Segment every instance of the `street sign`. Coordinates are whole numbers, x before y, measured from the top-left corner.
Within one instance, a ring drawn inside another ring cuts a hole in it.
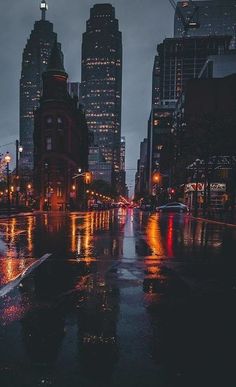
[[[189,183],[185,185],[185,192],[195,192],[197,187],[197,192],[198,191],[200,191],[200,192],[204,191],[205,187],[205,184],[203,183],[198,183],[198,184],[196,188],[196,183]],[[210,186],[211,191],[224,192],[226,191],[226,184],[224,183],[211,183]]]

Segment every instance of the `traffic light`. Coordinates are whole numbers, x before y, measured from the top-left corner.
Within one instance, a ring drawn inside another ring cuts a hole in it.
[[[85,175],[85,179],[84,177],[85,183],[86,184],[91,184],[92,180],[92,172],[86,172]]]

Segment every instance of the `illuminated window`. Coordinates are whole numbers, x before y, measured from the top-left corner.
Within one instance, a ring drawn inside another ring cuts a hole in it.
[[[46,149],[47,151],[51,151],[52,149],[52,138],[50,137],[46,137]]]
[[[56,192],[57,196],[58,197],[62,197],[63,194],[62,187],[59,185],[58,184]]]
[[[47,125],[47,126],[51,126],[53,122],[53,118],[51,116],[47,116],[45,120]]]

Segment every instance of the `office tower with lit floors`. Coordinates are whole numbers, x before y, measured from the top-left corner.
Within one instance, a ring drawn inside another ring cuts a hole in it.
[[[85,110],[88,127],[93,134],[93,146],[99,147],[107,163],[111,164],[113,173],[110,183],[120,186],[120,173],[121,167],[120,163],[121,141],[121,108],[122,86],[122,36],[119,30],[118,20],[115,17],[115,10],[113,6],[109,4],[95,4],[90,11],[90,18],[87,22],[86,31],[83,35],[82,52],[82,73],[81,94],[82,100]]]
[[[232,37],[230,47],[234,49],[236,48],[236,0],[204,0],[200,1],[179,1],[177,4],[177,8],[175,13],[174,28],[174,37],[182,37],[184,34],[184,27],[180,15],[180,11],[186,20],[192,18],[193,22],[196,23],[197,28],[190,28],[185,35],[190,36],[211,36],[227,35]]]
[[[40,5],[41,13],[41,20],[35,22],[34,27],[24,49],[22,59],[22,65],[20,83],[20,142],[23,147],[23,151],[20,160],[20,167],[24,174],[30,176],[32,175],[33,167],[33,142],[34,120],[34,112],[38,107],[42,89],[42,74],[46,69],[54,43],[57,39],[57,35],[53,30],[53,24],[46,20],[46,13],[48,9],[46,1],[42,0]],[[61,46],[57,42],[62,61],[63,61],[63,55],[61,51]]]

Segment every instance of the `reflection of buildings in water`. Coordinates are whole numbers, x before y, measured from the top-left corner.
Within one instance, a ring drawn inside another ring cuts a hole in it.
[[[33,233],[34,241],[34,249],[35,255],[40,256],[47,252],[53,252],[59,255],[62,255],[66,257],[66,255],[69,250],[69,241],[67,228],[68,226],[68,218],[62,213],[54,214],[48,213],[37,216],[36,221],[36,226]]]
[[[193,249],[197,247],[205,247],[212,248],[217,249],[221,248],[222,231],[221,227],[217,227],[209,223],[199,221],[197,222],[193,221],[190,219],[185,218],[183,233],[183,245]]]
[[[121,250],[119,237],[111,239],[111,234],[114,226],[113,222],[118,225],[119,229],[123,227],[123,221],[119,217],[115,217],[114,212],[108,211],[97,211],[86,213],[82,220],[75,215],[72,215],[71,220],[71,250],[76,253],[78,257],[90,257],[96,255],[111,256],[118,255]]]
[[[30,264],[34,262],[34,259],[19,259],[7,257],[5,258],[0,260],[0,274],[1,272],[0,281],[0,287],[15,279],[18,275],[22,273],[22,271],[26,269]]]
[[[52,366],[56,360],[64,337],[64,328],[65,322],[61,309],[43,307],[32,310],[26,314],[22,321],[22,329],[24,345],[30,361],[34,366],[41,367],[48,367]]]
[[[165,255],[165,251],[162,236],[161,234],[160,223],[159,217],[157,215],[153,215],[149,217],[149,219],[146,230],[147,234],[147,241],[149,245],[152,250],[153,255],[159,256],[160,257],[164,257]]]
[[[27,218],[27,236],[28,248],[28,252],[31,253],[33,252],[33,241],[32,237],[34,222],[34,218],[31,216]]]
[[[118,349],[116,328],[119,309],[119,289],[115,288],[111,280],[116,274],[114,273],[106,275],[110,259],[107,261],[104,256],[109,257],[119,255],[122,248],[123,239],[122,235],[111,237],[114,233],[114,228],[118,228],[121,232],[125,221],[123,214],[112,211],[108,212],[90,213],[85,226],[78,236],[78,243],[80,256],[88,252],[87,247],[92,245],[91,250],[100,256],[95,262],[91,261],[89,257],[80,258],[80,261],[92,268],[93,275],[89,277],[86,287],[83,306],[78,309],[78,327],[79,349],[82,371],[86,374],[86,378],[90,378],[97,383],[101,380],[104,386],[109,386],[109,381],[115,364],[118,358]]]
[[[34,220],[32,216],[26,218],[22,223],[15,218],[10,219],[6,222],[1,224],[1,227],[3,231],[2,235],[3,241],[3,250],[1,254],[0,267],[1,278],[0,279],[0,286],[1,286],[12,280],[17,276],[31,264],[35,260],[32,257],[33,244],[32,243],[32,235]]]
[[[110,386],[109,382],[115,365],[118,359],[117,324],[119,309],[119,289],[115,288],[108,281],[101,278],[92,278],[87,286],[87,298],[83,308],[79,309],[78,318],[78,326],[79,352],[81,360],[82,371],[86,374],[86,378],[90,378],[98,383],[102,382],[104,386]]]
[[[170,215],[168,219],[167,231],[166,242],[167,256],[170,257],[174,257],[173,245],[174,229],[174,216],[172,215]]]
[[[174,258],[180,254],[183,255],[190,250],[193,251],[196,247],[200,248],[205,247],[217,249],[221,248],[221,230],[215,226],[200,221],[196,222],[187,216],[182,217],[177,215],[170,214],[161,219],[161,223],[159,216],[154,215],[149,218],[147,225],[147,242],[152,251],[152,255],[163,256],[170,258]],[[188,251],[183,249],[187,247]]]
[[[173,237],[174,223],[173,216],[169,216],[167,224],[167,229],[165,233],[162,232],[160,221],[160,215],[153,215],[149,217],[146,229],[147,237],[147,242],[151,250],[151,257],[149,258],[147,257],[144,262],[146,266],[145,271],[146,274],[143,283],[143,291],[148,294],[157,294],[161,295],[163,291],[167,285],[167,278],[162,269],[160,262],[165,258],[174,256],[173,249]],[[155,255],[156,259],[153,259]]]

